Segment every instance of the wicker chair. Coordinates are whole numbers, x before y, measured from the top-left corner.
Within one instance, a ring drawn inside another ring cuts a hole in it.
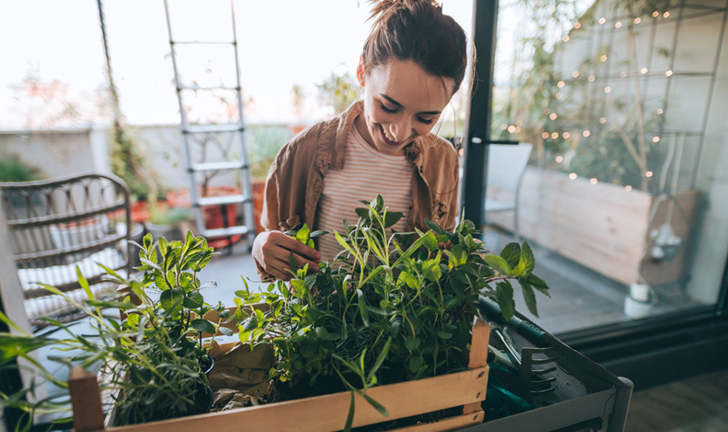
[[[18,183],[0,183],[2,207],[23,293],[26,312],[32,324],[37,327],[43,325],[39,318],[52,316],[56,319],[73,319],[75,309],[71,304],[47,291],[41,284],[55,286],[76,301],[83,300],[86,296],[77,281],[76,267],[80,268],[95,293],[113,295],[113,287],[102,279],[103,270],[97,262],[127,275],[131,273],[130,250],[130,205],[128,187],[119,177],[90,173],[41,181]]]

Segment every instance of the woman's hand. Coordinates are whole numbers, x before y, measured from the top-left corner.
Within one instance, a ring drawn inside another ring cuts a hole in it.
[[[252,253],[254,258],[261,266],[265,271],[278,279],[286,281],[291,279],[292,275],[288,271],[290,268],[290,254],[293,253],[294,261],[296,267],[301,268],[308,264],[309,266],[309,271],[317,272],[319,268],[320,253],[314,249],[309,247],[279,231],[269,231],[259,234],[255,239]]]

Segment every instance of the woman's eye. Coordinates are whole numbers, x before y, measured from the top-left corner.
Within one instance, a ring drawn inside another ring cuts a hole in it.
[[[395,109],[391,109],[387,108],[384,104],[380,103],[380,106],[382,110],[388,113],[395,113],[399,110]]]
[[[433,119],[423,119],[425,118],[418,117],[418,120],[422,123],[428,125],[433,123]]]

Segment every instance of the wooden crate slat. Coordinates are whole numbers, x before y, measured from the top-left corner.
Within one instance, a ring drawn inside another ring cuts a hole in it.
[[[474,324],[472,332],[471,347],[469,355],[468,366],[471,370],[482,367],[487,367],[487,361],[489,346],[490,325],[479,317],[475,317]],[[477,412],[482,410],[480,401],[463,405],[463,414],[466,415]],[[483,401],[485,398],[485,393],[487,389],[487,382],[486,386],[482,388],[483,396]]]
[[[457,430],[482,423],[484,420],[484,413],[481,409],[481,411],[464,415],[442,419],[436,422],[422,424],[396,429],[389,431],[392,432],[447,432]]]
[[[101,402],[101,396],[96,376],[92,373],[87,371],[80,366],[75,366],[72,370],[68,382],[74,416],[74,426],[76,432],[84,432],[98,430],[104,429],[104,417]]]
[[[350,401],[350,392],[335,394],[227,411],[143,424],[107,429],[116,432],[196,432],[214,426],[215,432],[238,432],[243,424],[247,429],[271,432],[335,432],[343,429],[348,413]],[[383,417],[362,398],[357,395],[354,427],[407,417],[484,400],[488,377],[488,366],[442,376],[372,388],[367,394],[389,409],[390,417]]]

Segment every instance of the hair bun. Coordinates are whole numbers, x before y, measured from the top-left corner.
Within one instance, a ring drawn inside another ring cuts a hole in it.
[[[387,15],[400,9],[407,9],[424,4],[438,8],[441,8],[437,0],[369,0],[372,5],[372,12],[368,20],[376,19],[377,22]]]

